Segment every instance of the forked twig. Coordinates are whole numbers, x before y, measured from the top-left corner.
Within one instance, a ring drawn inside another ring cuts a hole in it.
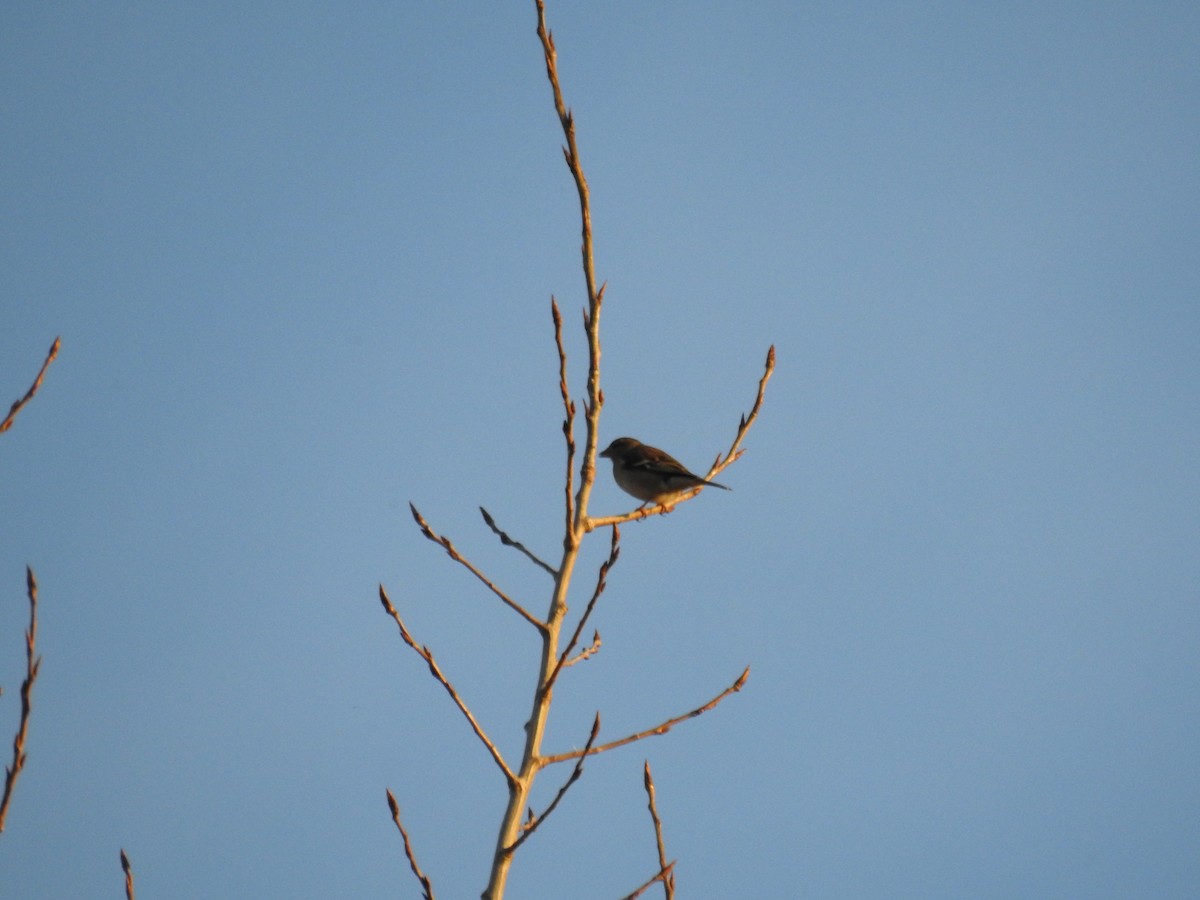
[[[639,897],[655,883],[673,877],[673,870],[677,861],[672,861],[637,889],[633,892],[625,896],[622,900],[635,900]]]
[[[572,751],[542,758],[541,762],[543,766],[575,759],[582,755],[593,755],[604,752],[653,736],[665,734],[675,725],[687,719],[695,717],[711,710],[730,694],[740,691],[748,678],[750,670],[748,666],[735,682],[707,703],[700,707],[666,721],[654,727],[590,749],[586,751]]]
[[[495,521],[485,508],[481,506],[480,511],[487,525],[500,539],[505,546],[510,546],[522,553],[535,564],[547,572],[553,577],[557,576],[557,571],[534,554],[521,543],[513,539],[496,525]]]
[[[122,847],[120,850],[120,859],[125,878],[125,891],[127,900],[135,900],[134,885],[134,878],[131,864],[127,855]]]
[[[511,854],[539,827],[556,807],[570,787],[581,777],[583,770],[583,763],[586,756],[586,751],[592,747],[598,735],[600,724],[600,716],[597,711],[589,737],[585,745],[584,754],[580,756],[570,776],[558,791],[553,799],[541,815],[532,816],[524,827],[521,836],[506,849],[507,853]]]
[[[587,647],[583,648],[578,654],[571,658],[567,658],[563,664],[563,668],[571,667],[579,662],[583,662],[599,651],[603,643],[599,632],[595,629],[591,644]]]
[[[32,567],[27,566],[27,594],[30,606],[30,625],[25,633],[27,668],[26,675],[20,689],[21,713],[18,729],[13,740],[13,764],[7,767],[3,797],[0,801],[0,832],[3,832],[15,784],[26,762],[25,747],[32,704],[32,689],[40,669],[41,658],[36,656],[38,585]]]
[[[434,895],[430,880],[420,868],[416,860],[409,836],[401,821],[399,807],[392,792],[387,788],[387,800],[393,820],[401,835],[405,853],[412,871],[422,887],[424,900],[434,900]]]
[[[741,457],[745,451],[740,446],[749,429],[759,415],[765,395],[766,386],[775,369],[775,348],[772,344],[768,351],[763,374],[758,384],[756,398],[749,413],[741,416],[735,437],[724,457],[719,453],[705,478],[711,479]],[[586,531],[591,531],[604,526],[621,524],[668,513],[680,504],[697,495],[703,488],[698,487],[677,495],[666,503],[643,507],[625,514],[595,518],[588,517],[585,522]]]
[[[413,504],[410,502],[410,510],[423,535],[446,550],[447,554],[466,568],[508,606],[519,614],[542,633],[546,630],[546,624],[532,615],[521,606],[510,598],[457,550],[449,539],[434,532]]]
[[[7,431],[13,423],[18,412],[30,401],[40,388],[46,372],[49,366],[55,359],[61,347],[61,337],[56,337],[40,369],[31,386],[23,397],[13,403],[7,416],[0,424],[0,433]]]
[[[380,584],[379,593],[381,602],[386,611],[398,625],[402,639],[426,662],[431,673],[442,685],[468,721],[476,735],[480,739],[504,774],[510,785],[516,783],[516,778],[507,764],[496,746],[488,736],[453,686],[441,671],[428,648],[417,644],[403,622],[399,614],[388,597],[384,588]]]
[[[658,856],[660,865],[660,872],[667,873],[669,868],[666,858],[664,841],[661,821],[656,806],[656,792],[648,760],[644,764],[644,785],[648,798],[648,808],[651,815],[655,831]],[[669,872],[662,879],[666,900],[674,900],[674,885],[673,872]]]
[[[606,585],[606,577],[608,572],[618,559],[620,534],[619,527],[614,526],[612,532],[609,557],[600,567],[595,589],[571,637],[561,654],[542,691],[547,694],[552,688],[560,672],[566,665],[571,652],[578,643],[581,633]],[[598,649],[598,632],[594,646]]]

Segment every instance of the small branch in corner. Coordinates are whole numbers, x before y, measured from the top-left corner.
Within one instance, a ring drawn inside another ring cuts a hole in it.
[[[387,800],[393,820],[401,835],[405,854],[414,875],[422,886],[424,900],[434,900],[434,894],[430,880],[421,869],[417,862],[410,838],[401,821],[398,804],[391,790],[387,789]]]

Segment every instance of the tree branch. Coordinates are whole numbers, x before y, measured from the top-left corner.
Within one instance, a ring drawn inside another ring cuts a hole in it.
[[[639,897],[655,883],[671,877],[673,881],[673,871],[676,861],[672,861],[655,875],[633,892],[625,896],[622,900],[635,900]]]
[[[583,648],[576,656],[569,658],[563,663],[563,668],[571,667],[577,663],[586,660],[599,651],[603,643],[598,630],[595,630],[591,644],[587,647]]]
[[[486,747],[505,776],[510,786],[516,782],[516,777],[506,763],[498,749],[485,732],[456,690],[441,671],[428,648],[417,644],[403,622],[398,612],[392,604],[381,584],[378,595],[385,610],[398,625],[402,639],[426,662],[432,675],[440,682],[468,721],[476,735]]]
[[[588,740],[585,745],[584,754],[580,756],[570,776],[560,789],[542,814],[538,816],[532,816],[523,829],[521,836],[511,845],[506,849],[509,854],[513,853],[545,820],[556,807],[570,787],[581,777],[586,753],[593,745],[598,735],[600,724],[600,716],[597,712]]]
[[[132,868],[126,853],[122,847],[120,850],[120,859],[125,878],[125,891],[127,900],[135,900],[134,885],[134,878]]]
[[[25,634],[27,667],[26,676],[20,688],[21,708],[20,721],[13,742],[13,764],[7,768],[3,796],[0,800],[0,834],[3,831],[15,784],[26,762],[25,747],[32,704],[32,689],[40,669],[40,657],[35,658],[36,648],[38,587],[35,574],[31,567],[27,566],[27,594],[30,606],[30,625]]]
[[[704,478],[709,480],[742,457],[745,451],[740,446],[749,429],[759,415],[764,400],[767,383],[773,374],[775,366],[775,348],[772,344],[768,351],[763,374],[758,384],[756,398],[749,413],[741,416],[735,438],[723,459],[720,453]],[[584,527],[587,532],[610,525],[617,525],[671,512],[678,505],[696,496],[704,488],[698,487],[689,491],[681,493],[666,503],[642,507],[628,513],[618,515],[586,519]]]
[[[416,860],[409,836],[401,821],[399,807],[391,790],[387,789],[387,800],[393,820],[401,835],[405,853],[412,871],[422,887],[424,900],[434,900],[434,895],[430,880],[420,868]]]
[[[519,604],[511,599],[492,582],[477,568],[460,554],[449,539],[435,533],[421,515],[414,505],[410,501],[410,510],[423,535],[444,548],[450,557],[464,566],[507,605],[518,613],[542,633],[546,630],[546,624],[532,615]]]
[[[566,665],[571,652],[577,644],[583,629],[589,619],[599,597],[606,587],[606,575],[619,557],[619,544],[620,534],[618,526],[613,526],[610,546],[610,555],[600,568],[595,589],[577,626],[544,686],[543,693],[548,693],[553,687],[560,672]],[[598,648],[598,632],[595,644]]]
[[[536,565],[543,569],[553,577],[557,576],[556,570],[539,558],[519,542],[514,540],[507,534],[497,527],[492,517],[484,507],[480,506],[480,511],[487,525],[500,539],[504,545],[513,547],[525,555]]]
[[[644,764],[644,785],[648,798],[648,808],[651,815],[655,830],[657,849],[661,873],[666,873],[662,879],[666,900],[674,900],[674,885],[673,872],[669,872],[669,866],[666,858],[664,841],[661,821],[656,806],[655,788],[648,760]]]
[[[583,751],[572,751],[542,758],[541,763],[544,766],[575,759],[582,755],[593,755],[604,752],[653,736],[665,734],[675,725],[687,719],[695,717],[711,710],[730,694],[740,691],[748,678],[750,670],[748,666],[735,682],[707,703],[689,712],[666,721],[654,727],[618,740]]]
[[[61,347],[61,337],[56,337],[33,383],[24,396],[20,399],[13,403],[7,416],[0,424],[0,433],[7,431],[13,423],[18,412],[30,401],[40,388],[46,372],[49,366],[55,359]]]
[[[555,340],[559,363],[559,380],[560,392],[564,407],[563,431],[567,450],[565,487],[566,529],[569,533],[573,527],[574,515],[574,505],[573,488],[575,448],[574,433],[574,424],[576,408],[570,397],[568,385],[567,358],[562,333],[562,317],[556,301],[552,295],[552,315],[554,326]]]

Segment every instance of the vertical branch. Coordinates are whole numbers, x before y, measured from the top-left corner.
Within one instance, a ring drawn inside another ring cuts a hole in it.
[[[125,878],[125,891],[127,900],[135,900],[134,885],[134,878],[131,864],[127,855],[123,848],[120,849],[120,859]]]
[[[552,35],[546,26],[544,0],[535,0],[538,19],[537,33],[542,43],[548,79],[551,85],[555,108],[566,139],[563,154],[578,191],[581,219],[581,257],[589,305],[583,316],[589,349],[587,399],[585,405],[586,438],[580,485],[576,501],[576,518],[572,529],[578,534],[586,517],[586,508],[595,472],[595,460],[598,438],[598,421],[603,395],[600,385],[600,360],[599,319],[605,286],[597,288],[590,211],[590,193],[579,155],[572,112],[565,106],[557,70],[557,56]]]
[[[566,358],[561,339],[561,319],[555,303],[553,309],[560,360],[560,385],[565,403],[568,448],[567,513],[562,560],[559,566],[544,629],[540,630],[542,644],[538,675],[529,718],[525,724],[525,740],[520,767],[515,779],[509,783],[509,800],[498,832],[488,884],[483,893],[484,900],[500,900],[503,896],[513,856],[511,849],[520,835],[521,821],[536,776],[542,765],[540,754],[552,697],[552,674],[557,664],[559,641],[571,578],[582,539],[586,534],[587,506],[595,473],[599,414],[603,401],[600,380],[599,319],[604,288],[596,288],[588,185],[580,162],[572,116],[565,105],[559,83],[553,38],[546,26],[543,0],[535,0],[538,35],[542,46],[555,109],[566,139],[563,153],[579,194],[581,218],[581,257],[589,303],[584,315],[589,351],[587,397],[585,401],[586,438],[578,488],[572,511],[570,496],[573,473],[573,409],[566,386]]]
[[[30,607],[30,625],[25,634],[27,667],[26,676],[20,688],[21,714],[19,726],[13,741],[13,764],[7,767],[3,797],[0,801],[0,832],[3,832],[14,786],[25,764],[26,758],[25,747],[31,710],[32,689],[40,668],[41,657],[35,658],[37,627],[37,581],[33,570],[27,566],[27,591]]]
[[[572,533],[574,518],[573,482],[575,449],[574,432],[575,404],[570,398],[567,370],[567,359],[562,334],[562,318],[557,304],[552,296],[552,314],[554,325],[556,346],[559,360],[559,381],[560,391],[564,406],[564,417],[563,428],[567,452],[565,488],[566,522],[566,534]]]
[[[666,900],[674,900],[674,880],[673,871],[667,862],[661,820],[656,807],[656,792],[648,760],[644,764],[644,785],[648,798],[648,807],[654,826],[660,870],[663,874],[662,880]]]

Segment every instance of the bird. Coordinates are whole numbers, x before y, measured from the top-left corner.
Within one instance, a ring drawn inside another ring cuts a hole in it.
[[[709,486],[732,490],[721,484],[696,476],[663,450],[643,444],[632,437],[622,437],[613,441],[599,456],[612,459],[614,480],[621,489],[643,502],[643,506],[649,503],[662,504],[675,495],[697,487]]]

